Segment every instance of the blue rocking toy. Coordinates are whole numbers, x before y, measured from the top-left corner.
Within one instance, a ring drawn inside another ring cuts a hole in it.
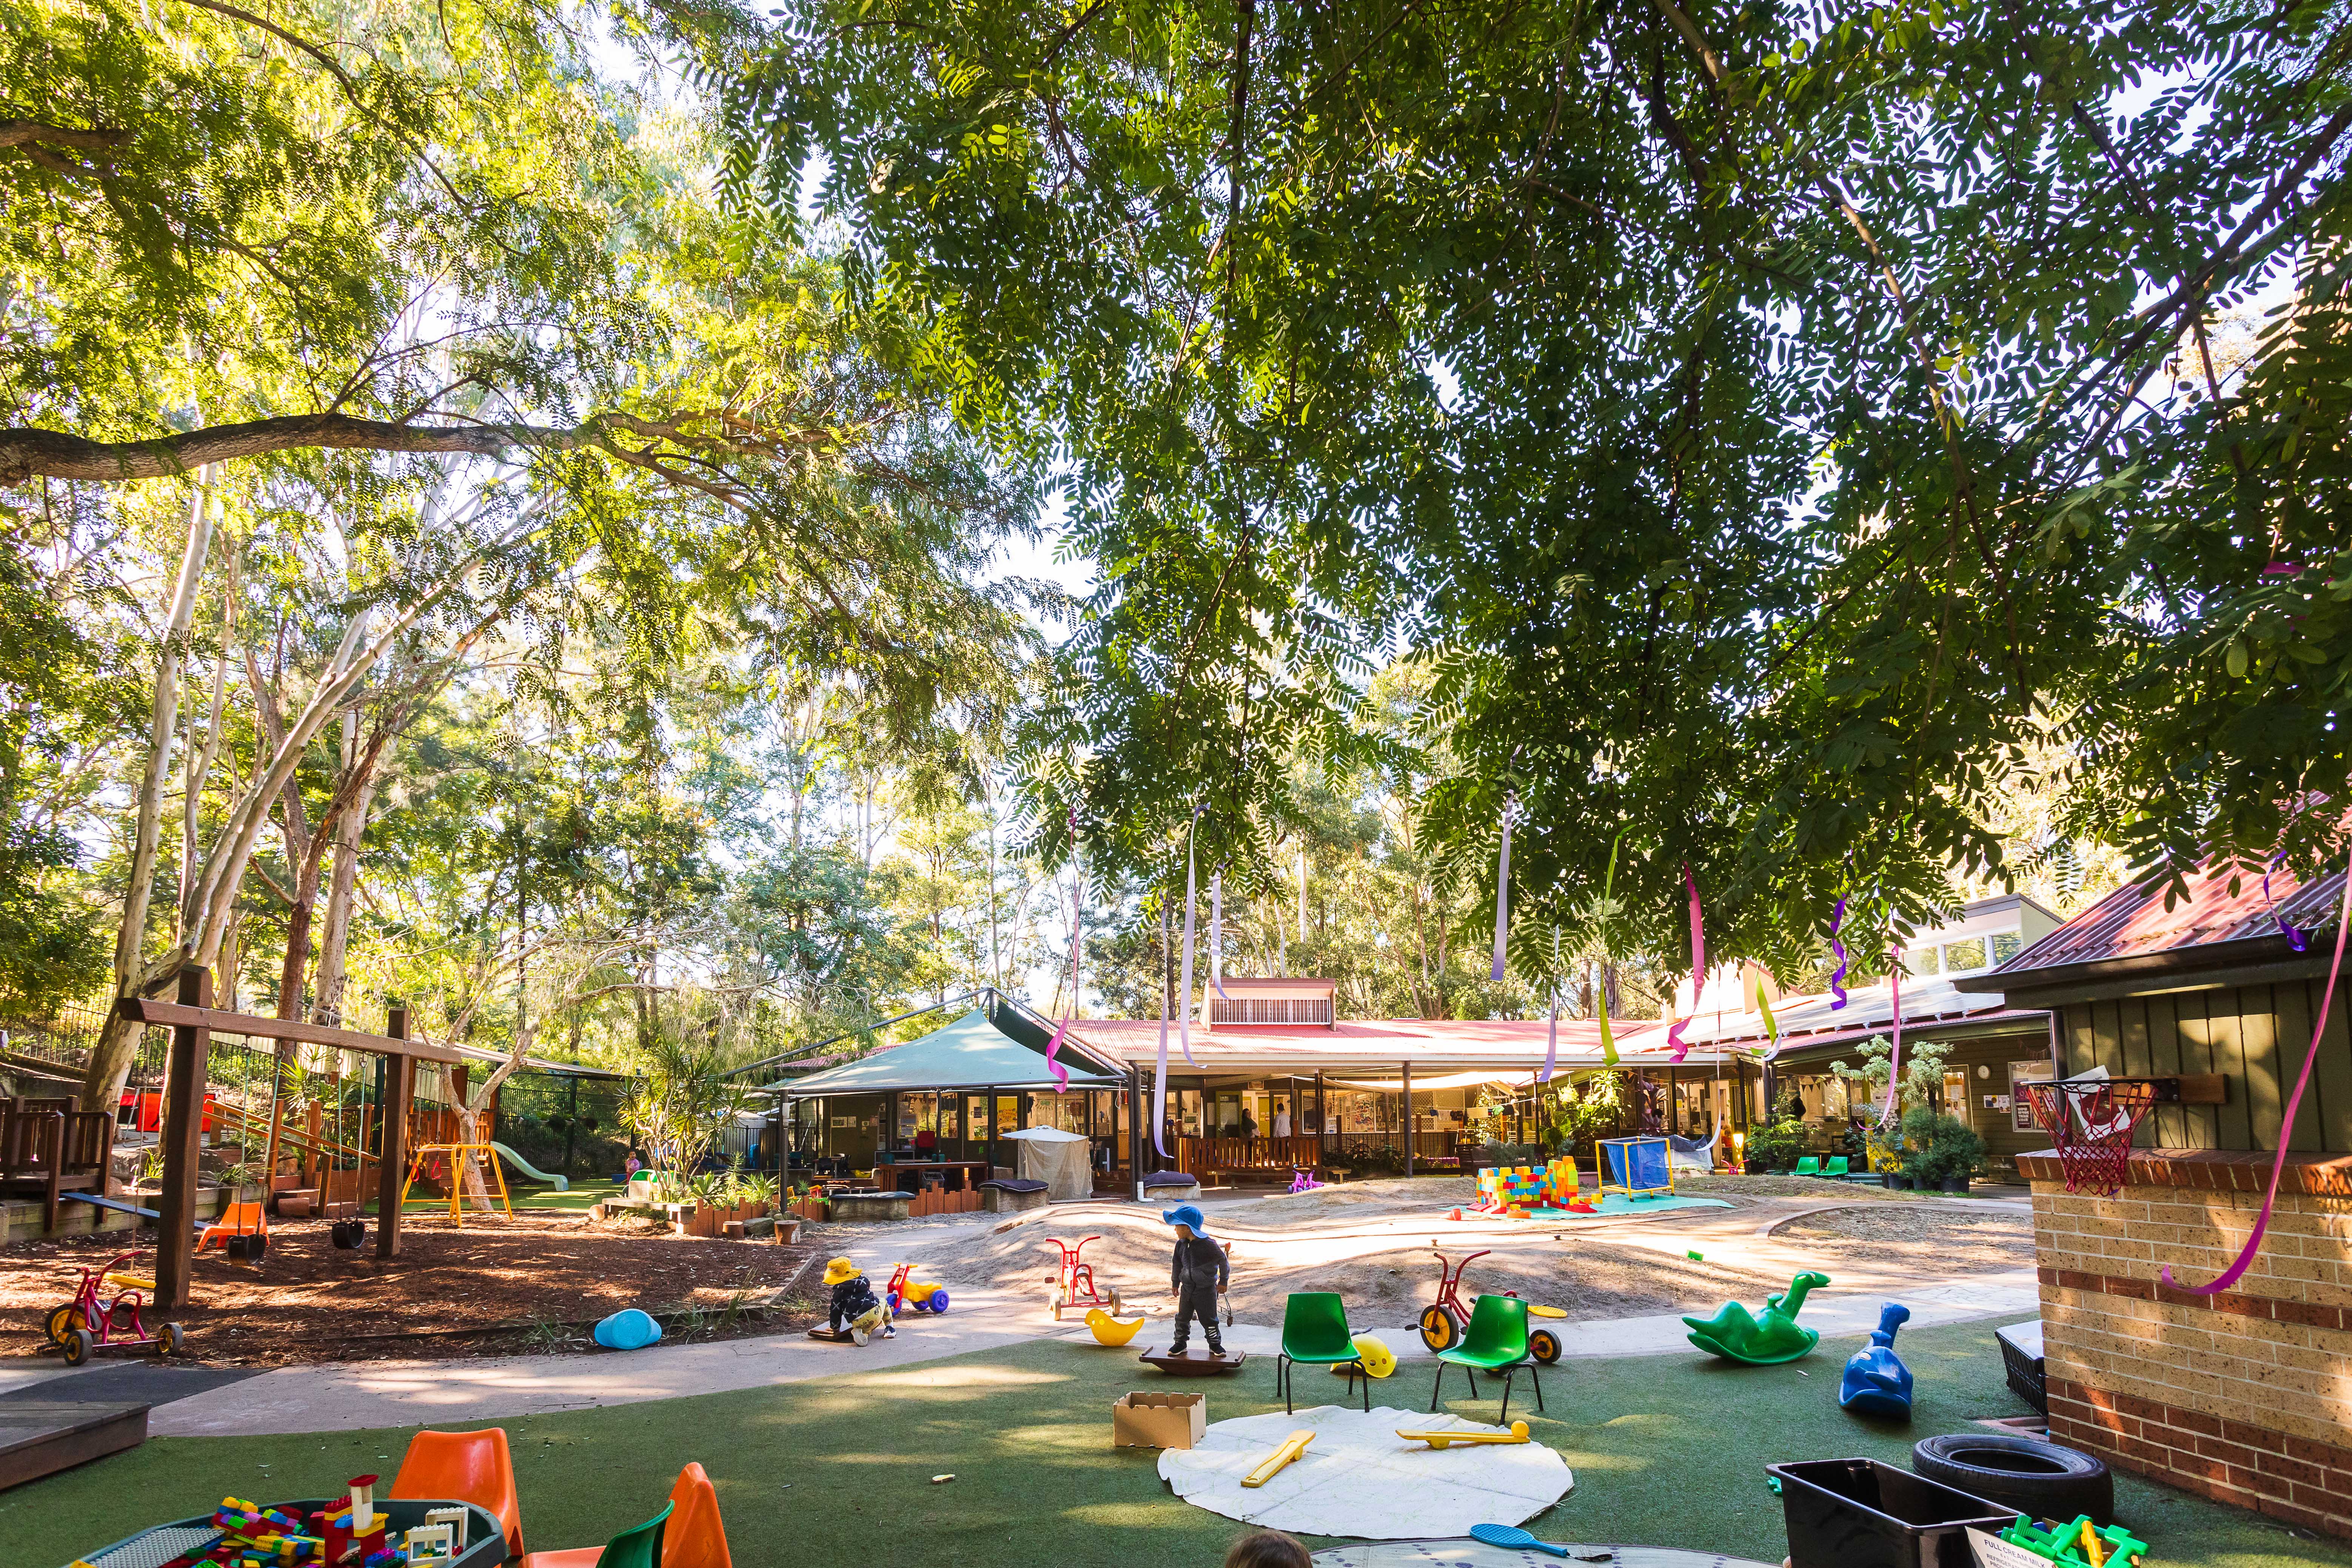
[[[1855,1413],[1908,1420],[1911,1414],[1914,1377],[1892,1348],[1897,1330],[1911,1315],[1907,1308],[1895,1301],[1883,1303],[1879,1326],[1870,1336],[1870,1344],[1854,1354],[1844,1364],[1839,1396],[1841,1407]]]

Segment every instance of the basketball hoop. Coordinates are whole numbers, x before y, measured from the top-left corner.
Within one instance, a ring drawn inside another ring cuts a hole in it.
[[[2070,1193],[2095,1191],[2100,1195],[2113,1195],[2123,1184],[2136,1126],[2158,1099],[2158,1080],[2099,1078],[2023,1083],[2035,1118],[2051,1135]]]

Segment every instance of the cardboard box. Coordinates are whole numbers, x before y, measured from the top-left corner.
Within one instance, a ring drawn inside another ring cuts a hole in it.
[[[1197,1394],[1136,1393],[1128,1394],[1114,1405],[1114,1446],[1190,1449],[1206,1434],[1205,1395]]]

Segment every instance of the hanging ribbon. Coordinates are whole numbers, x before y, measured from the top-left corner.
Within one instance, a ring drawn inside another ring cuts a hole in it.
[[[1770,1006],[1764,977],[1759,974],[1757,981],[1757,1005],[1768,1039],[1768,1046],[1765,1055],[1768,1059],[1777,1053],[1779,1039],[1777,1022]]]
[[[1057,1052],[1068,1028],[1068,1015],[1077,1011],[1082,940],[1082,921],[1083,874],[1076,856],[1076,814],[1073,806],[1068,818],[1073,842],[1073,911],[1071,1006],[1059,1021],[1045,1052],[1046,1064],[1055,1081],[1055,1094],[1066,1094],[1069,1076],[1068,1069],[1057,1060]]]
[[[1893,1015],[1892,1023],[1893,1037],[1886,1102],[1879,1124],[1882,1131],[1894,1125],[1897,1119],[1898,1087],[1901,1081],[1901,1053],[1903,1016],[1899,984],[1903,953],[1897,949],[1889,952],[1889,984]]]
[[[1183,945],[1181,962],[1179,1030],[1180,1047],[1187,1065],[1198,1070],[1199,1065],[1191,1055],[1189,1047],[1189,1023],[1192,1008],[1192,991],[1195,936],[1196,872],[1194,836],[1203,806],[1195,808],[1192,831],[1188,833],[1188,858]]]
[[[2208,1297],[2225,1291],[2243,1276],[2256,1256],[2272,1216],[2295,1119],[2311,1077],[2343,964],[2347,930],[2352,930],[2352,867],[2347,869],[2332,964],[2305,1060],[2285,1109],[2279,1132],[2273,1173],[2253,1229],[2242,1250],[2223,1275],[2205,1286],[2181,1285],[2167,1265],[2159,1272],[2165,1286]]]
[[[1684,1060],[1691,1047],[1682,1037],[1694,1020],[1706,980],[1705,942],[1700,898],[1692,874],[1686,863],[1682,867],[1689,899],[1689,914],[1694,966],[1694,984],[1692,1016],[1676,1020],[1669,1028],[1666,1043],[1674,1048],[1673,1062],[1679,1063]]]
[[[1163,1160],[1168,1156],[1164,1143],[1165,1101],[1168,1074],[1169,1016],[1169,996],[1164,984],[1165,973],[1164,967],[1160,973],[1163,981],[1154,1086],[1152,1135],[1154,1149]]]
[[[1558,991],[1556,985],[1552,990],[1549,1013],[1547,1052],[1542,1068],[1537,1078],[1538,1083],[1549,1083],[1553,1077],[1556,1062],[1558,1045]]]
[[[1847,952],[1838,936],[1846,909],[1847,899],[1841,897],[1836,903],[1830,932],[1830,941],[1838,961],[1838,965],[1829,983],[1829,987],[1834,996],[1831,1010],[1841,1010],[1848,1005],[1848,994],[1843,984],[1848,972]]]
[[[1621,1060],[1614,1042],[1608,1012],[1607,996],[1610,963],[1606,936],[1608,916],[1604,915],[1601,976],[1596,994],[1596,1010],[1602,1048],[1604,1065],[1614,1066]],[[1623,835],[1622,829],[1613,840],[1604,882],[1602,904],[1608,906],[1613,903],[1613,873],[1618,852]]]
[[[2261,881],[2266,906],[2280,932],[2287,938],[2294,952],[2300,953],[2307,952],[2307,934],[2281,916],[2273,901],[2271,885],[2271,870],[2267,868]],[[2271,868],[2275,868],[2275,858]]]
[[[1213,874],[1212,891],[1212,927],[1210,936],[1210,974],[1212,987],[1219,997],[1226,997],[1227,994],[1222,983],[1222,868]]]
[[[1512,820],[1516,805],[1516,795],[1515,791],[1507,795],[1501,816],[1496,906],[1490,981],[1500,984],[1505,977],[1507,927],[1507,906]]]

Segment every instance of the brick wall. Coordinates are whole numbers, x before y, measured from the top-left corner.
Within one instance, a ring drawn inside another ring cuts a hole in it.
[[[2019,1170],[2032,1183],[2053,1437],[2101,1454],[2113,1465],[2310,1529],[2352,1539],[2352,1158],[2291,1155],[2263,1252],[2231,1292],[2209,1298],[2163,1287],[2158,1271],[2168,1264],[2180,1279],[2202,1283],[2221,1273],[2252,1231],[2270,1173],[2270,1156],[2227,1151],[2136,1151],[2124,1186],[2112,1197],[2067,1193],[2054,1155],[2022,1155]]]

